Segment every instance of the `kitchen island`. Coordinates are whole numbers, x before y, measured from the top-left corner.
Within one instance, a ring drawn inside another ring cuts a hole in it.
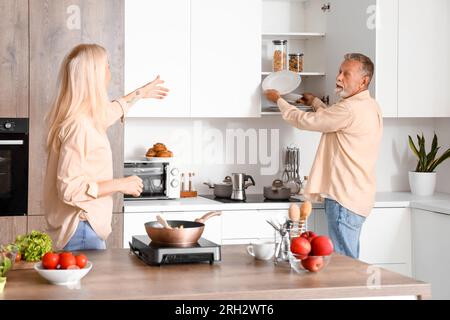
[[[222,246],[222,262],[211,265],[205,264],[166,265],[159,267],[146,265],[127,249],[111,249],[104,251],[85,252],[89,259],[93,264],[93,268],[87,276],[82,279],[80,286],[74,288],[52,285],[42,278],[33,270],[18,270],[9,272],[6,288],[0,299],[115,299],[262,299],[266,300],[287,299],[393,298],[410,299],[431,299],[430,285],[416,280],[339,255],[334,254],[328,267],[319,273],[307,273],[297,274],[287,266],[274,266],[273,261],[259,261],[246,254],[246,246],[238,245]]]

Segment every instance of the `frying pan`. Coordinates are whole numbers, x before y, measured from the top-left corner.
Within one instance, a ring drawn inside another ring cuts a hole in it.
[[[199,218],[194,221],[174,220],[168,220],[167,222],[172,229],[162,227],[158,221],[154,221],[145,223],[145,228],[148,235],[152,242],[172,247],[184,247],[191,246],[197,243],[203,233],[205,225],[204,222],[208,219],[212,217],[221,215],[222,211],[212,211]],[[183,225],[183,228],[179,229],[177,228]]]

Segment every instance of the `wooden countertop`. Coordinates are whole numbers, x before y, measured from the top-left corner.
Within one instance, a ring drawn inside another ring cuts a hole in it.
[[[80,288],[69,288],[50,284],[33,270],[22,270],[10,271],[4,293],[0,295],[0,299],[181,299],[315,299],[402,296],[411,296],[420,299],[431,299],[430,285],[383,269],[374,272],[367,264],[336,254],[332,258],[327,268],[318,274],[310,273],[298,274],[286,267],[274,265],[272,261],[256,261],[246,253],[245,246],[222,246],[222,262],[213,265],[205,264],[165,265],[160,267],[148,266],[126,249],[112,249],[104,251],[85,252],[93,264],[93,269],[82,279]],[[378,271],[381,282],[379,288],[371,288],[366,285],[371,283]]]

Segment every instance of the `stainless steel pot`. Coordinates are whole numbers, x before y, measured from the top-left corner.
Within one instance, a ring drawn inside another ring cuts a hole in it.
[[[291,189],[285,186],[284,185],[282,181],[278,179],[277,179],[273,181],[272,186],[265,186],[264,189],[264,197],[269,200],[288,200],[291,196]]]
[[[214,196],[220,198],[231,198],[232,192],[232,181],[230,176],[226,176],[222,183],[220,183],[211,185],[210,183],[204,182],[204,184],[208,186],[210,189],[214,189]]]

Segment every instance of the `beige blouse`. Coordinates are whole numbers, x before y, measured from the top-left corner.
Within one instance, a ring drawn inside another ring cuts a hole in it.
[[[314,112],[304,112],[289,104],[283,99],[278,99],[278,106],[282,113],[283,119],[297,128],[312,131],[323,132],[305,191],[306,195],[313,201],[322,201],[322,195],[326,195],[335,200],[346,208],[362,216],[369,216],[373,206],[376,190],[375,164],[378,157],[379,147],[382,135],[383,123],[381,111],[377,103],[370,95],[369,90],[360,93],[328,107],[319,99],[314,99],[313,104]]]
[[[111,232],[111,225],[113,205],[113,199],[111,195],[98,198],[98,182],[109,180],[113,179],[113,171],[112,154],[107,134],[97,130],[91,118],[83,117],[66,126],[62,127],[54,143],[60,142],[59,151],[49,150],[46,174],[44,181],[44,203],[47,225],[47,230],[53,241],[55,249],[60,250],[67,244],[75,232],[80,220],[87,220],[99,237],[105,240]],[[125,115],[129,108],[124,100],[111,102],[107,111],[108,126],[114,124],[117,120]]]

